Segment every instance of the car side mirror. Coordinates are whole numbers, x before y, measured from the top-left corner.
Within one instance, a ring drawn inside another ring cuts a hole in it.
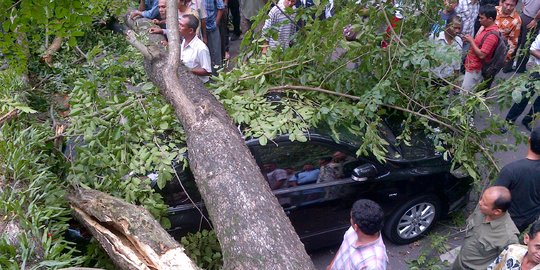
[[[364,164],[355,168],[353,171],[352,176],[352,180],[362,182],[360,181],[365,181],[371,178],[373,178],[377,176],[378,172],[377,168],[372,164],[368,163],[369,164]]]

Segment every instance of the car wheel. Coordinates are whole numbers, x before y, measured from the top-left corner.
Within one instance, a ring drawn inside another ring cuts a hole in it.
[[[413,242],[422,237],[433,227],[440,214],[441,210],[439,200],[433,196],[422,196],[410,201],[395,211],[387,220],[385,224],[384,231],[385,234],[390,241],[396,244],[407,244]]]

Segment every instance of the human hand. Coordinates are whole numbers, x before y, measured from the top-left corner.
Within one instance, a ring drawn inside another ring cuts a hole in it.
[[[135,11],[133,11],[130,16],[131,19],[134,19],[135,17],[142,16],[142,12],[137,10]]]
[[[536,20],[532,20],[528,25],[527,23],[527,29],[530,30],[536,27],[537,26],[537,22]]]
[[[163,34],[163,30],[161,28],[157,27],[152,27],[149,29],[149,33],[154,34]]]
[[[168,41],[164,40],[160,41],[160,44],[166,47],[167,45],[168,47]]]
[[[462,39],[463,39],[467,42],[472,43],[474,42],[474,38],[472,36],[468,35],[464,35],[463,37],[462,35]]]
[[[151,23],[152,21],[152,23],[158,25],[156,24],[160,24],[160,20],[156,19],[152,19]]]
[[[353,31],[352,26],[350,24],[343,28],[343,34],[344,38],[348,41],[352,41],[356,40],[357,33]]]

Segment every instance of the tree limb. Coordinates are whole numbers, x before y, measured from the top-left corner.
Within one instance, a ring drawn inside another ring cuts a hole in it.
[[[330,90],[324,89],[317,87],[296,86],[292,85],[283,85],[285,86],[280,86],[268,88],[267,92],[282,92],[288,90],[303,90],[320,92],[338,96],[344,97],[355,100],[361,100],[361,97],[356,96],[342,93],[335,92]],[[463,131],[453,126],[433,117],[408,109],[393,105],[387,104],[379,104],[382,106],[409,113],[413,114],[420,117],[425,118],[446,127],[455,132],[461,135],[465,134]],[[488,150],[476,140],[477,138],[466,137],[468,141],[472,142],[475,145],[481,150],[483,154],[492,164],[499,173],[500,169],[498,164]]]
[[[177,269],[199,269],[184,252],[184,248],[178,244],[144,208],[130,204],[101,192],[95,190],[78,188],[69,192],[67,196],[75,217],[84,225],[101,244],[119,269],[150,269],[170,270]]]
[[[140,51],[142,55],[146,58],[151,60],[153,57],[146,46],[136,38],[136,36],[134,32],[130,30],[128,30],[125,32],[126,36],[126,40],[133,46]]]
[[[18,116],[19,110],[17,109],[15,109],[10,111],[4,115],[0,117],[0,126],[4,124],[3,123],[8,121]]]
[[[50,46],[47,48],[41,58],[41,60],[50,66],[53,62],[53,55],[57,52],[58,52],[61,47],[63,39],[62,38],[57,36],[54,39]]]

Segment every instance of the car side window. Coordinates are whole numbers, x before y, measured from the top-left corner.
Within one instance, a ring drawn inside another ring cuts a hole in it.
[[[279,188],[301,185],[327,182],[350,176],[354,167],[353,163],[357,163],[356,158],[341,150],[331,145],[310,141],[305,143],[295,142],[284,142],[277,144],[268,144],[264,146],[258,145],[252,146],[254,153],[258,158],[263,175],[267,178],[271,187],[274,183],[270,181],[276,171],[283,170],[287,173],[287,182]]]
[[[173,179],[167,182],[167,183],[163,189],[156,188],[157,191],[162,195],[164,199],[166,204],[170,206],[176,206],[186,204],[196,203],[201,201],[201,197],[195,183],[194,178],[189,168],[182,169],[181,167],[176,170],[176,175],[173,175]]]

